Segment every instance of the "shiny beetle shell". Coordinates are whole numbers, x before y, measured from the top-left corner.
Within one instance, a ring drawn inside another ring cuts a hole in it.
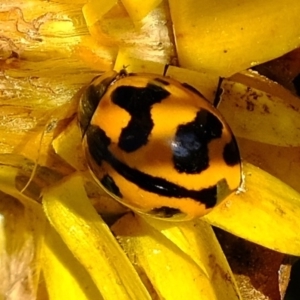
[[[151,215],[160,218],[168,218],[172,220],[187,220],[205,215],[217,204],[239,188],[241,181],[241,161],[236,141],[229,127],[220,113],[193,87],[169,78],[152,74],[127,74],[124,70],[119,73],[112,71],[94,79],[84,92],[80,101],[78,117],[83,136],[83,142],[89,167],[95,178],[105,191],[121,203],[137,212]]]

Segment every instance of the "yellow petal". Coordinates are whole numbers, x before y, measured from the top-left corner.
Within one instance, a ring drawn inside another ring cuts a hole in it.
[[[148,218],[146,222],[142,217],[131,215],[126,215],[115,224],[112,228],[122,246],[132,260],[143,273],[145,273],[152,286],[159,298],[166,299],[240,299],[239,293],[236,288],[232,274],[218,243],[210,226],[201,221],[197,222],[172,223]]]
[[[187,83],[195,88],[200,91],[207,100],[213,102],[215,95],[215,91],[219,81],[219,77],[215,75],[198,72],[191,70],[177,67],[170,65],[167,68],[165,75],[178,81],[183,83]],[[125,67],[127,72],[142,73],[152,73],[160,75],[164,75],[166,64],[138,59],[134,57],[125,49],[120,49],[115,63],[114,69],[118,72]]]
[[[171,15],[174,26],[179,62],[182,67],[213,72],[225,77],[242,70],[275,58],[284,54],[300,45],[300,24],[299,20],[300,2],[296,0],[224,0],[220,1],[202,0],[188,0],[182,1],[170,0]]]
[[[300,154],[300,147],[288,147],[276,146],[268,144],[257,142],[251,140],[238,138],[237,139],[241,154],[244,160],[259,167],[282,181],[300,193],[299,177],[300,179]]]
[[[202,73],[187,69],[173,66],[169,66],[168,71],[167,69],[166,75],[179,81],[183,83],[187,83],[197,89],[205,98],[211,102],[213,102],[215,95],[216,89],[219,81],[219,77],[213,74]]]
[[[238,236],[276,251],[299,256],[300,254],[300,238],[299,234],[300,222],[300,194],[276,178],[258,168],[245,162],[243,166],[245,177],[245,191],[230,196],[210,213],[202,218],[211,224]]]
[[[60,156],[63,159],[69,164],[77,170],[83,170],[86,168],[85,165],[81,142],[82,136],[79,127],[77,123],[77,117],[65,128],[65,130],[54,139],[52,143],[53,148],[56,154]]]
[[[118,52],[118,54],[115,62],[114,69],[118,72],[125,67],[127,72],[144,73],[153,73],[162,75],[164,71],[165,64],[160,63],[152,61],[147,61],[139,59],[133,56],[131,52],[127,49],[121,48]]]
[[[86,21],[87,25],[87,26],[91,26],[101,19],[103,15],[109,11],[113,6],[117,4],[118,1],[116,0],[101,1],[97,0],[89,0],[83,7],[82,9],[83,15]]]
[[[162,0],[149,0],[143,1],[143,3],[142,4],[140,0],[121,0],[121,1],[125,7],[133,21],[140,21],[157,6]]]
[[[89,273],[104,298],[111,299],[111,294],[117,299],[151,299],[133,267],[115,239],[108,227],[96,212],[86,195],[80,175],[74,175],[58,185],[46,191],[43,198],[44,209],[49,220],[73,254]]]
[[[45,241],[43,249],[42,268],[49,296],[51,300],[70,299],[84,300],[99,299],[103,299],[99,291],[96,287],[89,274],[84,268],[74,257],[70,250],[69,250],[55,230],[48,224],[45,234]]]
[[[300,146],[300,100],[281,86],[276,83],[269,80],[264,77],[252,72],[246,72],[242,74],[236,74],[228,80],[225,80],[223,85],[224,91],[221,102],[218,108],[228,122],[236,136],[264,143],[282,146]]]

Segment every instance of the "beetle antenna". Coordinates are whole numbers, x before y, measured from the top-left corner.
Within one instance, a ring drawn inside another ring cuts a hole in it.
[[[40,157],[41,154],[42,144],[45,134],[52,130],[53,129],[53,121],[50,121],[52,122],[46,124],[43,131],[42,130],[41,136],[39,142],[37,156],[34,162],[34,166],[31,172],[31,174],[27,182],[23,188],[21,189],[20,193],[23,194],[30,184],[32,182],[37,170]],[[54,124],[54,127],[56,127],[56,124]],[[56,123],[56,119],[55,121],[54,123]]]

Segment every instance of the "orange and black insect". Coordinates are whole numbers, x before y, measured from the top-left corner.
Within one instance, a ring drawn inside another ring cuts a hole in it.
[[[83,136],[83,142],[89,167],[100,185],[114,198],[135,211],[173,220],[186,220],[205,215],[217,204],[241,186],[241,159],[234,135],[219,111],[195,89],[189,85],[166,77],[153,74],[143,74],[127,73],[123,69],[120,73],[112,71],[94,79],[86,89],[81,98],[78,116]]]

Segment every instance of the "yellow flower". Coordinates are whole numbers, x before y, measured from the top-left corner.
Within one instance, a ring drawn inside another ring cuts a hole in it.
[[[300,43],[299,0],[238,1],[226,0],[220,2],[204,0],[170,1],[107,0],[71,1],[13,0],[0,3],[0,99],[1,103],[0,120],[0,214],[0,267],[1,273],[0,298],[8,299],[242,299],[241,295],[231,270],[211,226],[216,226],[245,239],[282,253],[300,256],[300,199],[299,188],[300,106],[298,98],[280,85],[246,69],[280,56],[298,47]],[[125,66],[131,71],[163,74],[165,64],[170,64],[167,75],[193,85],[212,102],[219,76],[227,77],[223,84],[224,93],[219,108],[237,136],[243,159],[243,189],[228,198],[206,216],[198,220],[179,223],[170,223],[133,214],[109,198],[93,181],[87,170],[81,148],[81,137],[75,120],[80,89],[99,73]],[[289,71],[299,74],[299,69]]]

